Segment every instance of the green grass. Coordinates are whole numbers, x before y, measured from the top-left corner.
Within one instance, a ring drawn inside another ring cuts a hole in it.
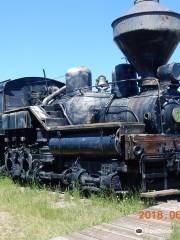
[[[34,186],[28,187],[21,187],[17,184],[14,184],[10,179],[4,178],[0,180],[0,240],[47,240],[53,237],[61,236],[69,234],[73,232],[81,230],[94,225],[100,224],[104,222],[108,222],[119,217],[133,213],[147,206],[140,200],[139,196],[124,197],[120,199],[116,196],[107,198],[95,196],[94,195],[87,199],[81,199],[77,190],[72,193],[67,192],[63,195],[57,192],[53,192],[47,189],[40,189]]]
[[[176,222],[174,223],[173,224],[173,232],[170,239],[173,240],[180,240],[180,222]]]

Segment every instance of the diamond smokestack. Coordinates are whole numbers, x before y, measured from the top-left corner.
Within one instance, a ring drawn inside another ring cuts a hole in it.
[[[171,11],[167,8],[159,4],[159,0],[135,0],[135,5],[123,16],[114,21],[112,24],[114,35],[114,39],[117,44],[122,51],[126,56],[128,60],[135,68],[139,74],[143,77],[151,77],[156,76],[157,68],[162,65],[166,64],[170,58],[178,44],[180,39],[180,14]]]

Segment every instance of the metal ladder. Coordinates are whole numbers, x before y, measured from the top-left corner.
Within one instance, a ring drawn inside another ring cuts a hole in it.
[[[166,190],[168,186],[167,185],[167,179],[168,175],[167,168],[167,164],[166,159],[162,156],[149,156],[145,155],[147,156],[143,156],[140,162],[142,181],[142,186],[143,192],[146,192],[147,190],[147,184],[148,180],[158,179],[162,179],[163,181],[163,186],[164,190]],[[162,165],[158,172],[147,172],[147,165],[152,164],[152,166],[155,166],[160,163]]]

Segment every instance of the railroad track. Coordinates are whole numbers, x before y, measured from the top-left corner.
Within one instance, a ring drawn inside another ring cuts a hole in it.
[[[163,191],[144,194],[141,196],[144,198],[153,198],[157,201],[155,205],[147,209],[142,210],[135,214],[130,215],[111,222],[89,228],[78,233],[75,233],[69,236],[65,237],[59,237],[50,240],[139,240],[143,239],[154,240],[164,240],[169,239],[172,232],[172,225],[173,221],[180,221],[180,203],[179,198],[180,192],[176,190],[169,190],[167,191]]]

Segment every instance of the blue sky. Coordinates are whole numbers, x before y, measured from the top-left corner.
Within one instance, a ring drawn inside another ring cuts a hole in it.
[[[48,77],[55,78],[64,75],[67,69],[74,66],[81,65],[89,67],[93,74],[93,80],[100,74],[105,74],[110,80],[113,67],[123,61],[123,56],[113,41],[112,30],[111,25],[112,21],[124,13],[133,4],[133,0],[54,0],[0,0],[0,81],[11,78],[12,79],[25,76],[42,76],[42,69],[45,68]],[[161,0],[161,3],[180,13],[180,0]],[[179,61],[180,53],[180,45],[172,57],[172,61]]]

